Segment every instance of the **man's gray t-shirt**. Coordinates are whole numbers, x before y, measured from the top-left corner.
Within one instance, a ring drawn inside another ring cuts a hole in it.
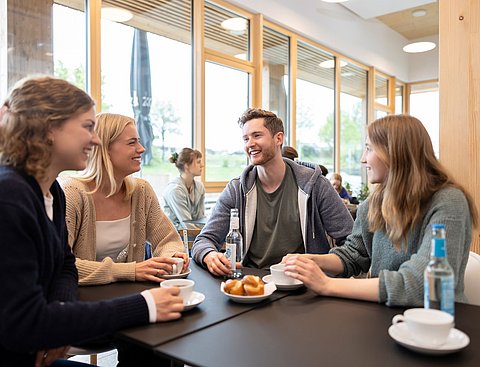
[[[256,181],[257,193],[257,209],[255,226],[250,246],[243,263],[246,267],[251,267],[267,269],[271,265],[280,262],[285,255],[289,253],[304,253],[305,251],[301,229],[298,202],[298,187],[293,172],[289,165],[286,165],[285,176],[279,188],[274,193],[266,193],[263,188],[257,175]]]

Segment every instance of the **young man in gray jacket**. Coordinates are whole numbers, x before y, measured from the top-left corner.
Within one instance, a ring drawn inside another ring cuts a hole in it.
[[[218,276],[227,275],[230,271],[230,265],[224,254],[219,252],[229,231],[230,209],[235,208],[239,209],[240,229],[244,242],[244,257],[242,262],[244,266],[259,268],[267,268],[271,265],[280,262],[287,253],[327,253],[330,248],[326,237],[326,233],[335,240],[337,245],[341,245],[352,230],[353,219],[328,180],[323,177],[319,168],[308,168],[282,157],[281,150],[284,139],[284,131],[283,122],[274,113],[258,109],[247,109],[238,121],[243,133],[244,148],[251,165],[245,169],[241,176],[230,181],[218,200],[212,214],[203,230],[197,237],[192,248],[192,256],[197,263],[207,267],[211,273]]]

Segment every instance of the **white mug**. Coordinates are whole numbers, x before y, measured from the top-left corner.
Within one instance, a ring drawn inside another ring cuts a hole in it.
[[[176,261],[176,264],[172,264],[172,275],[179,274],[182,272],[183,267],[184,263],[184,259],[182,258],[173,258],[174,261]]]
[[[195,283],[193,280],[185,279],[168,279],[170,280],[165,280],[159,284],[163,288],[172,288],[174,287],[179,288],[180,292],[180,296],[182,297],[183,301],[184,304],[188,302],[192,295]]]
[[[450,332],[454,325],[454,320],[453,316],[446,312],[434,309],[416,308],[406,310],[403,314],[395,315],[392,320],[393,325],[401,322],[405,322],[410,335],[415,341],[423,346],[430,347],[437,347],[443,345],[446,341]]]
[[[286,275],[285,272],[285,264],[281,263],[270,266],[270,270],[273,280],[274,284],[285,285],[292,285],[301,284],[301,281],[298,280]]]

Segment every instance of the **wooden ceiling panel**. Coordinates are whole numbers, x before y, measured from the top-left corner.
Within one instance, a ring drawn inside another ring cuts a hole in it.
[[[411,40],[438,34],[439,17],[438,8],[438,2],[432,3],[421,6],[377,17],[381,21],[389,27],[401,34],[407,39]],[[426,15],[422,17],[414,17],[411,13],[418,9],[423,9],[427,11]]]

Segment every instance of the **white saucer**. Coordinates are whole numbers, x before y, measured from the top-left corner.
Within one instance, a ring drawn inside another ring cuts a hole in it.
[[[273,283],[276,285],[277,289],[282,291],[283,290],[285,291],[297,289],[303,286],[305,284],[297,279],[295,284],[284,284],[274,283],[272,275],[266,275],[261,279],[266,283]]]
[[[256,303],[261,301],[269,297],[276,289],[276,285],[273,283],[266,283],[264,287],[264,293],[263,295],[255,296],[241,296],[229,294],[224,291],[224,288],[225,282],[222,282],[220,288],[222,293],[226,295],[228,297],[233,301],[239,303]]]
[[[389,327],[388,331],[390,336],[401,345],[407,348],[421,353],[437,355],[452,353],[460,350],[466,347],[470,342],[469,337],[464,333],[458,329],[452,328],[445,344],[437,347],[425,346],[412,339],[410,333],[407,328],[407,326],[404,322],[400,322]]]
[[[161,278],[164,279],[174,279],[187,278],[190,273],[191,273],[191,269],[189,267],[186,272],[178,274],[174,274],[162,275]]]
[[[191,296],[188,302],[184,303],[184,311],[187,311],[195,307],[200,304],[205,300],[205,296],[203,293],[199,292],[193,291]]]

